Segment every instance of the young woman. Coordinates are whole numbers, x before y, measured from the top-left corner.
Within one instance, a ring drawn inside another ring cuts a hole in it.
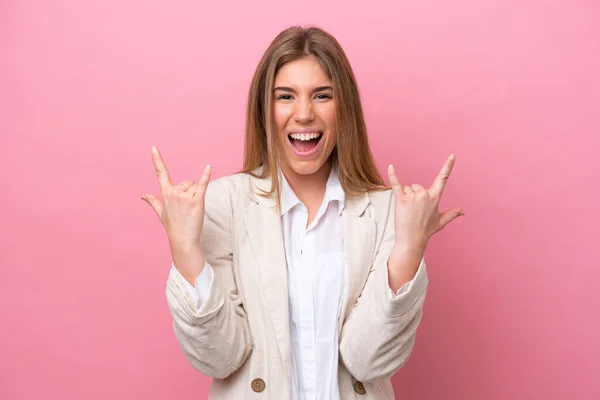
[[[390,378],[409,358],[421,317],[428,281],[423,255],[430,237],[464,212],[460,208],[439,213],[437,207],[454,163],[452,154],[430,188],[400,184],[391,165],[388,172],[392,190],[387,189],[373,162],[356,82],[348,60],[338,42],[322,29],[292,27],[279,34],[265,52],[252,81],[248,100],[244,168],[240,173],[209,182],[211,166],[207,166],[198,183],[188,180],[174,185],[158,150],[153,148],[153,161],[158,177],[162,198],[148,194],[141,197],[154,209],[166,229],[174,261],[167,282],[167,299],[174,321],[174,331],[188,361],[202,373],[213,378],[209,399],[305,399],[394,399]]]

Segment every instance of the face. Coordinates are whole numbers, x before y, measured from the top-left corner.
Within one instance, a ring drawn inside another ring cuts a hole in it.
[[[288,63],[281,67],[275,78],[274,91],[274,119],[277,136],[280,166],[285,174],[308,175],[314,174],[330,165],[330,157],[337,141],[335,106],[336,104],[331,80],[313,57],[306,57]]]

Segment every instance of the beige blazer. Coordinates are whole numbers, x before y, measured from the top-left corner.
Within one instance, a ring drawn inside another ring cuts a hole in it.
[[[187,360],[204,375],[213,377],[209,399],[230,400],[254,399],[285,400],[290,399],[290,349],[287,270],[280,216],[273,196],[266,198],[258,195],[258,190],[270,190],[270,179],[258,179],[246,174],[236,174],[212,181],[207,189],[205,215],[201,244],[206,260],[214,271],[207,299],[197,308],[179,275],[170,273],[166,284],[167,301],[172,314],[174,331]],[[421,318],[428,280],[424,262],[422,262],[411,289],[400,301],[390,302],[392,296],[387,279],[387,258],[394,244],[393,207],[394,195],[389,191],[368,193],[356,198],[347,197],[342,215],[347,281],[338,325],[340,353],[338,379],[341,400],[395,399],[390,379],[408,359],[414,344],[416,331]]]

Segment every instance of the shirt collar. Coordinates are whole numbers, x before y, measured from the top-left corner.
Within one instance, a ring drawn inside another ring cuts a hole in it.
[[[345,194],[341,185],[336,167],[334,165],[332,168],[326,184],[326,188],[323,202],[326,204],[332,201],[336,200],[338,205],[338,213],[341,214],[345,204]],[[279,170],[279,178],[281,194],[281,215],[283,216],[295,206],[301,203],[289,184],[283,173]]]

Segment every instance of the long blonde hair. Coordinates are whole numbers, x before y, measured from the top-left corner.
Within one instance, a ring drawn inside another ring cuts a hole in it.
[[[387,189],[375,166],[370,148],[358,89],[354,75],[346,55],[342,48],[334,37],[318,27],[304,27],[295,26],[284,30],[275,38],[265,52],[256,69],[249,91],[246,118],[245,146],[242,172],[248,173],[259,178],[271,177],[272,185],[270,192],[261,194],[268,197],[276,193],[278,206],[280,202],[279,182],[277,170],[277,139],[273,115],[273,89],[275,77],[280,68],[287,63],[310,55],[315,58],[332,81],[336,105],[337,143],[332,153],[333,166],[337,168],[340,183],[347,196],[355,196],[371,190],[382,190]],[[255,174],[258,167],[262,167],[260,174]]]

